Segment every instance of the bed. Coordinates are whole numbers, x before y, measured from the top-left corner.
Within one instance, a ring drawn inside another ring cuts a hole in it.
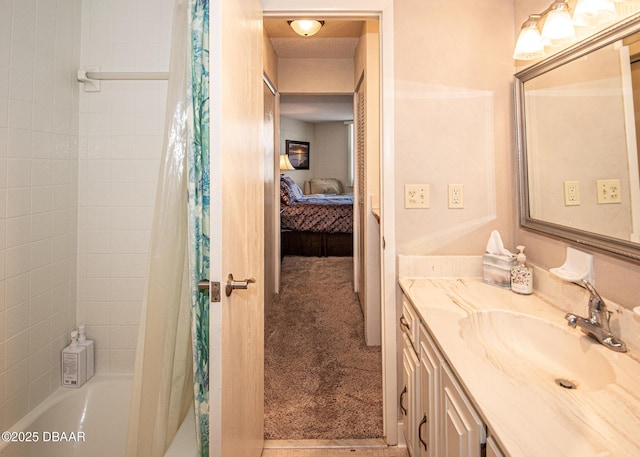
[[[308,194],[303,193],[299,186],[289,177],[282,176],[280,183],[281,207],[281,256],[289,255],[310,256],[353,256],[353,194],[342,194],[342,188],[337,179],[329,178],[311,180]]]

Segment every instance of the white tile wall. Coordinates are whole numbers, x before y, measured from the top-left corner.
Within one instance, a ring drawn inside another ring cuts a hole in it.
[[[96,371],[131,372],[133,368],[140,310],[146,278],[147,253],[163,133],[167,82],[160,81],[144,82],[102,81],[100,92],[80,92],[80,139],[78,221],[78,321],[86,324],[88,333],[96,344]],[[81,65],[98,65],[102,71],[167,71],[169,63],[172,18],[174,0],[83,0]]]
[[[59,353],[66,343],[70,328],[75,325],[76,304],[78,113],[78,86],[74,77],[79,61],[81,0],[0,0],[0,429],[5,430],[60,385]]]
[[[81,321],[87,324],[87,331],[96,341],[96,371],[128,372],[132,370],[146,267],[150,226],[162,142],[166,82],[103,82],[100,93],[84,93],[74,78],[80,65],[99,65],[103,71],[167,71],[174,0],[0,0],[0,187],[0,429],[8,428],[60,385],[60,351],[67,343],[69,330]]]

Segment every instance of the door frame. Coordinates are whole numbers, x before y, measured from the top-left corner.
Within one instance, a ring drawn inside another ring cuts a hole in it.
[[[308,0],[304,2],[297,0],[262,0],[263,16],[307,16],[311,15],[362,18],[378,17],[380,27],[380,137],[381,229],[380,245],[381,259],[381,296],[383,399],[383,421],[384,435],[388,445],[396,445],[398,441],[397,384],[396,295],[394,172],[394,88],[393,0]]]

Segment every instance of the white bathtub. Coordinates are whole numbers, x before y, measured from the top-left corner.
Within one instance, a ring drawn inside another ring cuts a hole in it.
[[[79,389],[61,388],[30,412],[9,430],[9,439],[17,442],[6,442],[6,435],[0,442],[0,457],[7,457],[117,457],[124,456],[132,379],[130,375],[98,374]],[[183,456],[195,455],[195,432],[192,420],[185,420],[179,432],[180,437],[188,437],[191,431],[192,441],[182,438],[181,448],[172,450]],[[192,430],[181,430],[190,426]]]

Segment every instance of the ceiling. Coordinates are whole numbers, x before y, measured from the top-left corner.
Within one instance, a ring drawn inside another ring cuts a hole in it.
[[[310,37],[302,37],[296,34],[287,23],[288,18],[275,18],[265,17],[263,22],[265,35],[269,38],[279,58],[349,59],[354,57],[364,21],[360,20],[322,19],[326,22],[318,33]],[[281,94],[280,101],[280,115],[285,117],[307,122],[323,122],[353,120],[353,95],[293,95]]]

